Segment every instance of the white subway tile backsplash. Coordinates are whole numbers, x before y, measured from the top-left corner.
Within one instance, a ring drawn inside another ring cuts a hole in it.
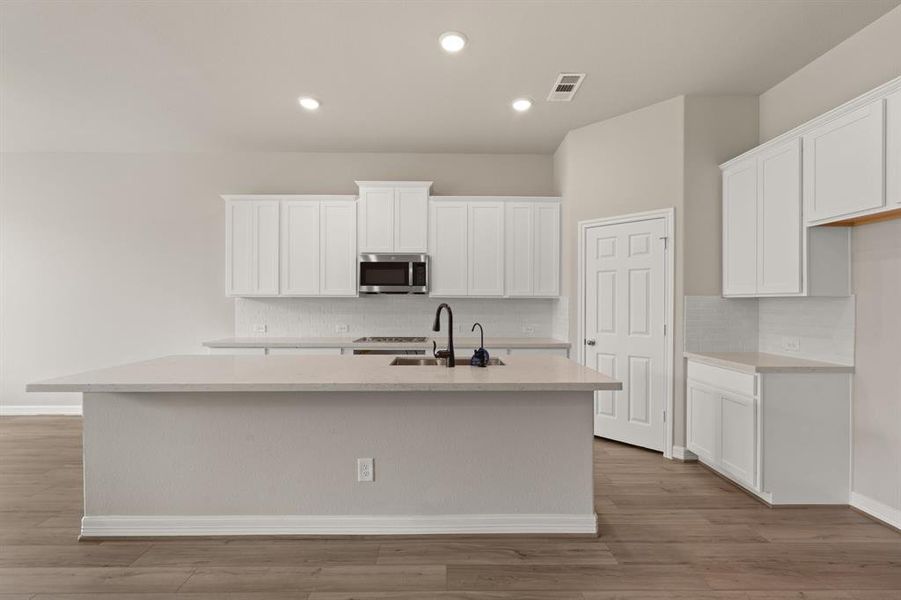
[[[758,334],[758,305],[756,299],[727,299],[717,296],[685,296],[684,309],[684,350],[692,352],[757,352]]]
[[[759,348],[761,352],[798,356],[802,358],[853,365],[854,358],[855,297],[807,298],[762,298],[759,302]],[[796,350],[791,348],[793,342],[799,343]]]
[[[854,297],[727,299],[717,296],[685,296],[684,350],[694,352],[761,352],[797,356],[801,358],[846,364],[854,364],[854,327],[855,305]]]
[[[429,335],[437,306],[445,300],[452,306],[457,333],[468,334],[473,323],[479,321],[485,328],[486,335],[494,337],[557,337],[555,332],[559,330],[560,308],[556,299],[438,299],[420,296],[387,295],[353,298],[236,298],[235,303],[235,336],[318,337],[384,335]],[[254,327],[266,325],[266,334],[259,334]],[[347,326],[347,332],[335,332],[338,326]],[[531,333],[525,333],[524,328],[531,328]],[[442,328],[446,322],[442,316]]]

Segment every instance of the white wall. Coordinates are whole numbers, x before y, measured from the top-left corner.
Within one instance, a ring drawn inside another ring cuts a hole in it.
[[[901,221],[855,226],[852,235],[852,265],[854,289],[856,296],[856,370],[854,375],[852,448],[853,458],[852,490],[856,504],[885,509],[882,516],[894,517],[896,525],[901,526],[901,384],[898,377],[901,354],[901,321],[898,317],[898,300],[901,296]],[[901,8],[896,8],[766,92],[760,97],[760,135],[764,141],[885,82],[901,75]]]
[[[7,411],[12,406],[78,404],[78,395],[24,393],[25,384],[40,379],[168,354],[199,352],[202,340],[233,335],[234,302],[224,296],[224,211],[220,193],[355,193],[354,179],[433,179],[435,194],[551,195],[553,191],[551,156],[523,155],[371,154],[180,154],[24,153],[0,155],[0,403]]]

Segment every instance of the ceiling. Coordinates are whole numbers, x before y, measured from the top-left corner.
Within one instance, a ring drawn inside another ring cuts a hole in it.
[[[317,151],[552,153],[568,130],[682,94],[759,94],[894,7],[900,0],[704,0],[500,1],[450,1],[386,2],[366,1],[296,2],[240,1],[2,2],[2,105],[0,109],[0,142],[4,151]],[[587,72],[587,78],[573,103],[550,103],[543,101],[560,71]],[[471,42],[460,54],[450,56],[439,49],[437,37],[446,30],[464,31]],[[531,96],[537,102],[529,113],[517,114],[509,106],[516,96]],[[315,114],[297,107],[298,95],[313,95],[323,103]]]

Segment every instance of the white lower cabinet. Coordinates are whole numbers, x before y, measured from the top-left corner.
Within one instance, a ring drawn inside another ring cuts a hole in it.
[[[771,504],[847,504],[849,495],[850,435],[850,373],[830,372],[768,372],[752,374],[688,360],[687,368],[687,393],[686,446],[702,462]]]

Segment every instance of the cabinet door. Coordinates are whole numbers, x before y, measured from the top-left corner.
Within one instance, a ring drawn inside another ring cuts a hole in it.
[[[756,157],[729,168],[723,174],[723,295],[754,295],[757,291],[757,186],[758,182]]]
[[[802,290],[802,247],[801,144],[800,139],[794,139],[767,152],[758,157],[757,283],[757,294],[800,294]]]
[[[556,202],[535,204],[535,231],[534,254],[535,258],[534,291],[535,296],[559,296],[560,264],[560,204]]]
[[[804,167],[804,195],[806,219],[807,224],[843,218],[884,206],[884,100],[880,100],[835,119],[803,135]]]
[[[686,430],[687,448],[709,464],[716,464],[718,453],[717,449],[720,402],[719,394],[713,390],[689,380],[687,387],[687,425]]]
[[[439,296],[467,296],[468,245],[467,238],[467,203],[452,201],[431,202],[429,226],[430,262],[430,295]]]
[[[360,225],[359,240],[361,252],[394,252],[395,192],[394,188],[363,188],[360,192]]]
[[[888,97],[886,104],[886,190],[889,204],[896,209],[901,207],[901,90]]]
[[[279,291],[279,202],[275,200],[252,201],[248,200],[229,200],[226,205],[226,294],[233,296],[262,296],[277,295]]]
[[[469,295],[480,296],[502,296],[504,292],[504,204],[500,202],[478,201],[469,202],[469,216],[468,287]]]
[[[356,272],[357,266],[356,239],[356,208],[353,202],[341,201],[323,201],[320,206],[320,294],[324,296],[357,296]]]
[[[756,488],[756,449],[757,429],[755,403],[753,398],[730,394],[721,394],[720,466],[737,480],[752,488]]]
[[[281,295],[314,296],[319,294],[320,276],[320,205],[319,201],[284,201],[281,210]]]
[[[395,193],[394,228],[394,251],[400,253],[422,253],[427,252],[428,212],[428,190],[424,188],[398,188]]]
[[[535,269],[535,204],[528,202],[509,202],[506,206],[505,214],[506,262],[506,291],[508,296],[532,296],[535,290],[534,281]]]

